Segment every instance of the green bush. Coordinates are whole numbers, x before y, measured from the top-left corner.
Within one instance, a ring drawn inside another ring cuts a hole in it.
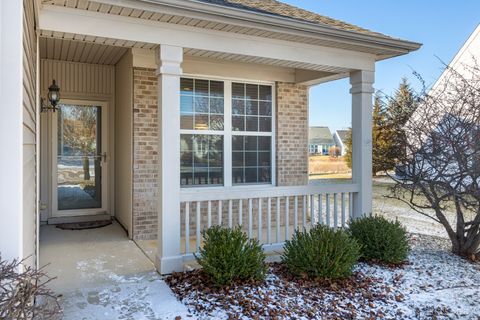
[[[406,260],[409,250],[408,240],[406,231],[398,221],[392,222],[380,216],[374,216],[353,220],[350,224],[350,231],[352,235],[362,246],[361,254],[363,259],[370,261],[376,261],[386,263],[397,264]]]
[[[198,262],[203,268],[203,270],[215,285],[220,286],[228,285],[240,280],[262,280],[266,277],[267,268],[265,261],[265,255],[261,246],[257,240],[252,239],[248,239],[247,235],[239,227],[232,229],[215,226],[203,231],[204,243],[200,251],[200,255],[195,257]]]
[[[332,279],[343,278],[351,275],[352,269],[360,255],[360,246],[357,241],[351,238],[347,232],[341,229],[334,230],[322,225],[317,225],[309,231],[295,231],[291,241],[287,240],[284,247],[285,250],[282,256],[282,261],[290,272],[296,276],[314,278],[328,278]]]

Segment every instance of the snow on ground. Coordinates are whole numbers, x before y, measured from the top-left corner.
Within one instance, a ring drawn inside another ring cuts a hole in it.
[[[280,264],[273,264],[265,282],[257,284],[240,284],[224,289],[213,289],[200,271],[174,275],[166,279],[171,288],[192,313],[202,319],[248,319],[257,317],[279,319],[349,319],[381,318],[390,319],[480,319],[480,304],[478,300],[480,293],[480,264],[473,264],[449,253],[446,249],[449,243],[442,239],[420,235],[412,235],[412,250],[409,256],[409,263],[402,267],[396,268],[360,263],[354,268],[355,276],[348,280],[335,282],[312,283],[308,281],[293,279]]]

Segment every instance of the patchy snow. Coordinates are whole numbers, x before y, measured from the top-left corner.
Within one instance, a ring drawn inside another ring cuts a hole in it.
[[[256,284],[241,284],[222,289],[215,289],[210,286],[200,271],[174,275],[166,279],[172,289],[193,314],[202,319],[248,319],[253,318],[308,319],[334,318],[351,319],[379,318],[396,319],[480,319],[480,304],[478,300],[480,293],[480,264],[474,264],[448,253],[445,248],[448,244],[442,239],[418,235],[411,238],[412,250],[409,256],[409,263],[401,267],[397,268],[360,263],[354,269],[354,275],[350,280],[336,282],[314,283],[304,280],[292,279],[280,264],[272,264],[265,282]]]

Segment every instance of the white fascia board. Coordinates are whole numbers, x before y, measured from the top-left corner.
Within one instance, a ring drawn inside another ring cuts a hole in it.
[[[215,30],[209,30],[142,19],[119,16],[49,5],[44,5],[40,12],[40,29],[51,31],[62,32],[133,41],[160,44],[235,54],[252,56],[343,68],[353,70],[363,70],[374,71],[375,55],[340,49],[302,44],[279,40],[261,38],[252,36],[229,33]]]
[[[183,16],[198,19],[204,19],[211,21],[247,27],[252,27],[264,30],[284,33],[297,36],[308,36],[320,39],[337,41],[341,43],[349,43],[377,49],[381,52],[387,50],[396,51],[399,53],[391,56],[402,55],[420,48],[421,44],[415,42],[397,39],[382,35],[367,34],[349,30],[343,30],[326,25],[322,25],[315,23],[267,13],[249,11],[245,9],[226,6],[194,0],[123,0],[121,5],[130,8]],[[119,5],[118,0],[96,0],[96,2],[113,5]]]

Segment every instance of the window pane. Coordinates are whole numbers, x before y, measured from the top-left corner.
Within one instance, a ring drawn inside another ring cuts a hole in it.
[[[207,80],[201,80],[195,79],[195,84],[194,88],[195,88],[194,92],[196,96],[207,96],[209,93],[209,81]]]
[[[190,130],[194,128],[193,125],[193,113],[191,114],[181,114],[181,129],[188,129]]]
[[[181,78],[181,94],[185,94],[192,95],[193,93],[193,79],[191,79]]]
[[[258,131],[258,117],[256,116],[247,116],[246,119],[246,126],[245,131]]]
[[[210,116],[210,120],[209,129],[212,130],[222,130],[224,129],[223,116],[221,115],[212,115]]]
[[[195,97],[194,101],[195,103],[195,112],[198,113],[208,113],[209,111],[209,99],[205,97]]]
[[[258,171],[258,182],[263,183],[267,183],[271,182],[271,169],[270,167],[266,167],[264,168],[259,168]]]
[[[257,151],[257,145],[258,137],[254,136],[245,136],[245,150],[250,151]]]
[[[250,84],[246,84],[246,98],[249,99],[253,99],[258,100],[259,95],[258,94],[259,86],[257,85]]]
[[[259,99],[262,100],[266,100],[271,101],[272,99],[272,87],[270,86],[260,86],[259,91]]]
[[[233,136],[232,139],[232,150],[235,151],[244,151],[244,136]]]
[[[235,152],[235,150],[232,154],[232,166],[235,167],[243,167],[245,166],[244,157],[244,153],[242,152]]]
[[[232,172],[232,183],[235,184],[240,184],[244,183],[244,169],[242,168],[234,168]]]
[[[248,183],[254,183],[258,182],[257,175],[257,168],[246,168],[245,171],[245,182]]]
[[[224,83],[220,81],[210,81],[210,96],[218,97],[222,97],[223,99],[224,93]]]
[[[240,83],[232,83],[232,97],[235,98],[244,99],[245,97],[245,85]]]
[[[244,115],[245,113],[245,100],[232,99],[232,114],[237,115]]]
[[[258,137],[258,150],[261,151],[271,151],[271,137]]]
[[[270,166],[271,160],[271,155],[270,151],[266,151],[268,152],[259,152],[258,155],[258,166],[263,166],[261,167]]]
[[[259,117],[259,130],[257,131],[264,132],[271,132],[271,117]]]
[[[217,114],[223,114],[224,112],[224,99],[222,98],[210,98],[210,113]]]
[[[180,180],[182,186],[220,185],[223,185],[223,136],[219,135],[201,135],[181,134],[181,151],[180,155],[181,161],[181,171]]]
[[[264,101],[260,101],[259,104],[259,115],[270,116],[272,115],[272,103],[270,102]]]
[[[180,110],[181,112],[192,113],[193,111],[193,96],[191,96],[181,95],[180,100]]]
[[[208,124],[209,118],[208,114],[196,114],[195,117],[195,125],[194,129],[197,130],[208,130]]]
[[[258,101],[246,100],[245,105],[245,110],[247,115],[258,115]]]
[[[245,129],[245,117],[243,116],[233,116],[232,119],[232,129],[235,131],[244,131]]]
[[[256,167],[257,165],[257,152],[253,151],[255,152],[245,152],[245,166],[248,167]]]

